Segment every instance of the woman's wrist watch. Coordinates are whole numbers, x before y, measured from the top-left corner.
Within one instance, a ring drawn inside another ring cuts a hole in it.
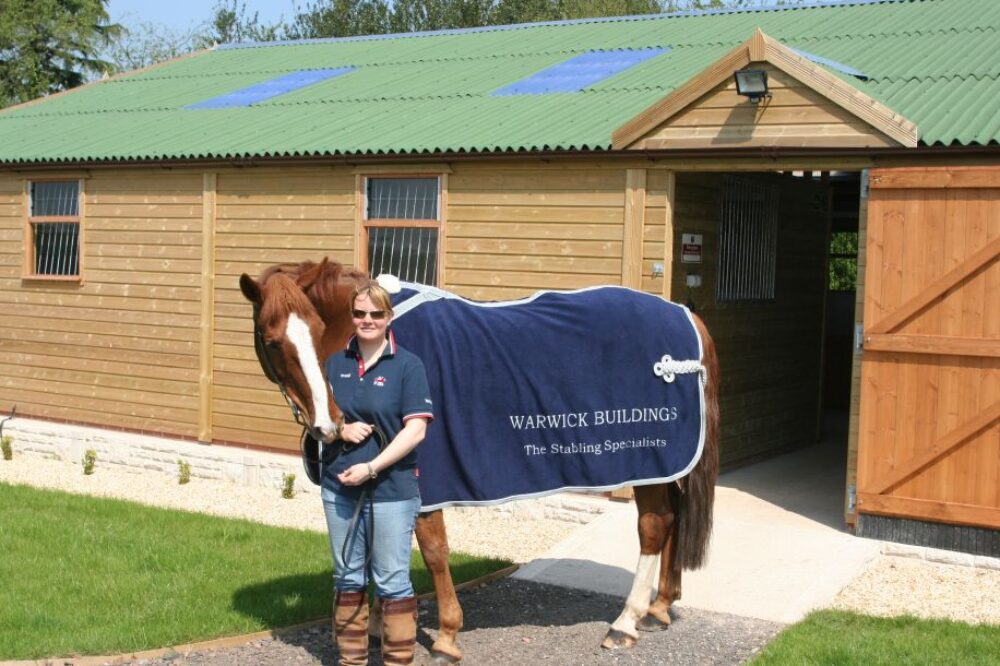
[[[370,480],[377,479],[378,473],[374,468],[371,462],[366,463]]]

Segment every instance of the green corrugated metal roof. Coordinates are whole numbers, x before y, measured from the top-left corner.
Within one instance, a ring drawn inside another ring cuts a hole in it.
[[[750,37],[755,27],[790,47],[845,64],[869,75],[868,81],[836,74],[917,124],[922,145],[985,145],[1000,142],[1000,3],[995,0],[861,0],[828,5],[599,19],[405,35],[221,47],[142,72],[104,81],[54,98],[0,113],[0,163],[451,152],[611,149],[611,132]],[[671,50],[579,92],[493,97],[490,92],[588,50],[665,47]],[[244,108],[192,110],[185,106],[302,69],[354,66],[356,71]]]

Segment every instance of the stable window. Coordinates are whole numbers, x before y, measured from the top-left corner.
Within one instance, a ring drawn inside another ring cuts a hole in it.
[[[27,246],[27,271],[31,277],[78,277],[80,252],[80,180],[65,181],[47,181],[31,182],[29,186],[29,242]]]
[[[726,176],[723,185],[719,231],[718,274],[716,293],[717,302],[754,302],[775,300],[775,269],[778,211],[778,191],[776,186],[767,183]]]
[[[365,182],[365,216],[363,227],[367,237],[368,270],[373,277],[385,273],[393,274],[402,280],[431,285],[437,284],[440,219],[440,180],[436,177],[366,177]]]

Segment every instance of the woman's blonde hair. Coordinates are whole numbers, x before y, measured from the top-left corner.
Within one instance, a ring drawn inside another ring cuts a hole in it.
[[[373,280],[367,279],[358,282],[352,292],[350,300],[351,308],[353,308],[358,297],[368,296],[374,305],[379,309],[385,310],[389,316],[393,316],[393,312],[390,294],[377,282]]]

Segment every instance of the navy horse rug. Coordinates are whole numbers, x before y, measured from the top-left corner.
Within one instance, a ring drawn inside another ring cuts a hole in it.
[[[433,287],[403,282],[401,291],[393,296],[395,315],[392,326],[397,341],[424,360],[437,415],[418,451],[419,481],[424,512],[451,505],[483,505],[577,489],[608,490],[623,486],[670,482],[688,474],[701,456],[705,435],[705,404],[701,341],[688,309],[652,295],[620,287],[600,287],[568,292],[541,292],[527,299],[505,302],[473,302]]]

